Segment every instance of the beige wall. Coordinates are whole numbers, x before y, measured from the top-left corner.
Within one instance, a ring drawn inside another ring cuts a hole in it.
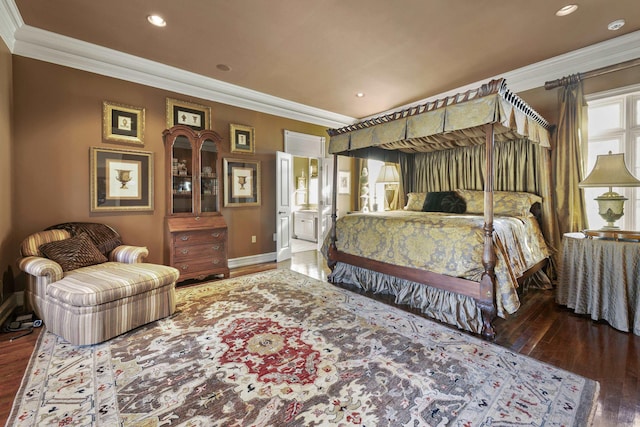
[[[10,274],[6,274],[9,266],[13,264],[14,256],[14,251],[11,245],[10,237],[13,219],[12,214],[12,183],[13,171],[11,135],[12,129],[11,113],[12,109],[12,59],[11,54],[4,42],[0,38],[0,276],[4,278],[0,300],[1,304],[11,291]],[[16,268],[12,267],[14,272]]]
[[[126,243],[149,246],[150,251],[149,262],[161,263],[169,260],[163,250],[165,206],[164,148],[161,135],[166,126],[165,110],[167,96],[211,106],[213,128],[224,138],[222,157],[244,157],[229,153],[229,123],[249,125],[255,128],[256,154],[247,158],[262,160],[262,203],[261,207],[223,208],[222,213],[229,227],[229,258],[236,258],[273,252],[276,248],[272,238],[275,229],[275,152],[283,149],[284,129],[327,137],[326,128],[319,126],[189,97],[145,86],[21,57],[14,55],[13,64],[14,109],[15,195],[12,210],[18,220],[14,221],[8,245],[13,251],[9,257],[18,257],[17,246],[26,235],[57,223],[69,221],[92,221],[108,223],[119,231]],[[153,212],[124,213],[90,213],[89,151],[92,146],[107,148],[131,148],[153,152],[155,159],[155,208]],[[102,100],[146,108],[144,148],[102,142]],[[257,243],[251,244],[251,235],[257,236]]]

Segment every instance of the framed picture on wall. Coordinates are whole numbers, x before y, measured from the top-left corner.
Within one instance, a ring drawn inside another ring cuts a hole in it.
[[[132,211],[153,211],[153,152],[117,149],[110,149],[91,147],[90,152],[90,186],[91,212]]]
[[[350,192],[350,172],[348,171],[339,171],[338,174],[338,193],[341,194],[349,194]]]
[[[242,159],[236,159],[224,158],[223,163],[224,193],[224,207],[254,206],[261,206],[260,161],[250,161]]]
[[[211,129],[211,109],[210,107],[189,102],[170,98],[167,98],[166,105],[166,123],[168,128],[178,125],[185,125],[190,127],[195,130]]]
[[[144,145],[145,108],[143,108],[125,105],[103,100],[103,139],[108,142],[126,143],[140,145]]]
[[[251,154],[255,153],[255,133],[253,127],[235,124],[230,124],[231,153]]]

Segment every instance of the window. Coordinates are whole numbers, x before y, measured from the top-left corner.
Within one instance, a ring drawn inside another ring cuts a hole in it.
[[[629,170],[636,178],[640,177],[640,86],[633,86],[587,97],[588,109],[588,141],[586,149],[586,166],[585,175],[591,171],[598,155],[611,153],[624,153],[627,166]],[[625,230],[640,230],[640,188],[615,188],[612,189],[630,199],[625,202],[624,210],[625,214],[616,224]],[[598,214],[598,206],[594,198],[609,190],[598,188],[585,188],[585,195],[586,206],[589,228],[594,229],[602,228],[606,223]]]

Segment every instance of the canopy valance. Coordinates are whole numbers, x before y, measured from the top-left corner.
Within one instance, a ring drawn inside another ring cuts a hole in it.
[[[427,152],[466,146],[480,145],[486,142],[484,125],[494,124],[493,135],[496,142],[508,141],[518,139],[527,139],[543,147],[550,148],[550,125],[520,98],[507,89],[505,79],[498,79],[483,85],[479,88],[397,112],[371,119],[341,128],[327,130],[331,138],[329,148],[330,154],[355,155],[370,155],[380,150],[391,150],[409,153]]]

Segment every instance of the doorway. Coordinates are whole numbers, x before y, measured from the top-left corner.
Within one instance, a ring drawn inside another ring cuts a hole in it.
[[[316,250],[318,241],[318,212],[319,196],[318,159],[309,157],[293,156],[293,171],[294,193],[292,210],[293,220],[293,231],[291,245],[292,253],[301,252],[311,250]]]
[[[287,247],[291,250],[278,252],[278,261],[282,261],[294,251],[318,250],[321,246],[323,238],[329,224],[328,218],[331,207],[330,187],[328,178],[332,172],[332,168],[328,167],[325,157],[325,137],[300,133],[284,130],[284,151],[283,156],[291,156],[291,166],[288,172],[281,168],[276,172],[282,175],[279,181],[287,181],[291,183],[290,192],[290,207],[288,213],[283,209],[278,209],[279,222],[283,222],[286,218],[291,225],[287,243],[279,240],[287,237],[282,233],[277,233],[277,247]],[[284,173],[289,173],[285,178]]]

